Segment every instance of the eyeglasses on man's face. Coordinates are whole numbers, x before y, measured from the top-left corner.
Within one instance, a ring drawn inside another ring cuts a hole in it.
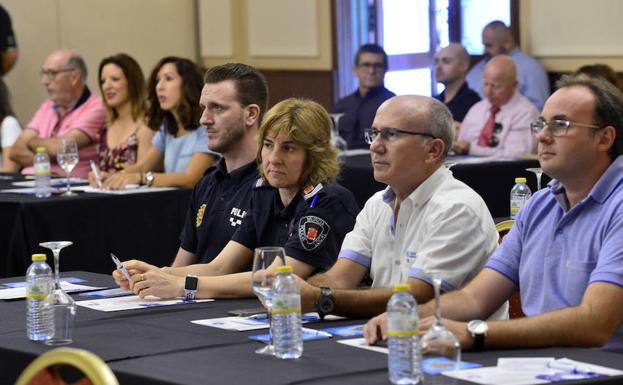
[[[540,119],[530,124],[531,131],[533,135],[537,135],[541,132],[547,127],[548,131],[551,136],[556,137],[565,136],[571,126],[575,126],[579,127],[597,129],[601,128],[601,127],[594,125],[579,123],[568,120],[562,119],[555,119],[548,122],[547,123],[544,119]]]
[[[385,70],[385,66],[384,63],[374,62],[362,62],[357,65],[360,68],[367,70],[372,70],[370,69],[379,70]]]
[[[380,135],[381,140],[388,143],[394,142],[401,137],[408,135],[416,135],[428,137],[435,139],[437,138],[430,133],[426,133],[407,131],[394,128],[385,128],[378,130],[374,128],[371,128],[364,131],[365,140],[368,144],[372,144],[373,141]]]
[[[59,73],[71,71],[76,69],[77,68],[73,68],[69,67],[71,68],[63,68],[55,70],[51,69],[41,69],[40,71],[40,75],[42,78],[44,77],[50,80],[54,80]]]

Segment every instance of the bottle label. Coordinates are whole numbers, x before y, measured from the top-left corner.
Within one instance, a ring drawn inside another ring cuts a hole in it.
[[[301,313],[300,296],[294,295],[281,295],[273,294],[272,305],[272,309],[271,313],[274,315],[279,314],[284,314]]]
[[[519,196],[515,196],[511,199],[510,204],[510,210],[511,214],[515,214],[516,215],[527,202],[529,198],[530,197]]]
[[[402,337],[418,335],[419,333],[419,324],[417,316],[413,315],[406,315],[408,316],[388,317],[388,335],[394,337]]]
[[[47,297],[50,291],[50,283],[48,278],[36,278],[26,286],[26,298],[35,299],[43,299]]]
[[[37,174],[49,174],[51,173],[49,161],[44,163],[35,163],[34,166],[34,173]]]

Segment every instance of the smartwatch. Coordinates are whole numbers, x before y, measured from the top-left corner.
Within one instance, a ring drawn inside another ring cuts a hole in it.
[[[474,341],[474,350],[480,351],[484,349],[485,343],[485,338],[487,334],[488,330],[488,326],[486,322],[481,320],[471,320],[467,325],[468,332],[470,333]]]
[[[331,289],[327,287],[320,287],[320,296],[316,304],[317,311],[321,320],[324,320],[325,316],[333,312],[335,305],[333,294]]]
[[[150,187],[153,185],[155,176],[153,172],[150,171],[144,174],[145,181],[145,185],[148,187]]]
[[[198,277],[195,275],[186,275],[184,288],[185,300],[194,300],[195,298],[196,293],[198,285]]]

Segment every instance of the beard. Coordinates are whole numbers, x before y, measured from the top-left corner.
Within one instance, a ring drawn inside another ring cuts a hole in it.
[[[208,148],[213,151],[223,153],[230,151],[234,146],[242,140],[244,136],[246,131],[242,118],[237,121],[228,129],[224,130],[225,131],[220,140],[216,143],[208,142]]]

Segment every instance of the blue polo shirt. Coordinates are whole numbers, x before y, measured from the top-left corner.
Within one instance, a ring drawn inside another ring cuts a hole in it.
[[[199,263],[207,263],[214,259],[231,239],[236,230],[240,227],[243,218],[249,211],[253,186],[258,177],[257,165],[254,161],[228,173],[225,164],[225,160],[221,159],[215,166],[211,167],[197,184],[192,193],[183,231],[180,237],[182,248],[197,255]]]
[[[241,226],[231,239],[252,250],[257,247],[270,246],[283,246],[288,256],[315,267],[319,270],[327,270],[334,264],[345,235],[353,229],[358,211],[358,206],[351,192],[338,184],[330,183],[308,187],[295,196],[288,206],[284,207],[277,189],[259,179],[254,187],[250,215],[246,216]]]
[[[377,110],[384,101],[396,95],[382,86],[369,90],[363,98],[358,89],[352,94],[338,101],[331,112],[344,114],[339,121],[339,133],[342,138],[346,140],[348,149],[369,149],[369,144],[366,143],[364,137],[364,130],[371,127]]]
[[[594,186],[588,196],[569,210],[564,188],[558,181],[553,180],[548,184],[549,188],[538,191],[521,210],[514,225],[486,265],[511,280],[520,289],[523,312],[528,316],[579,305],[586,289],[592,282],[607,282],[623,287],[623,156],[619,156],[609,167]],[[623,351],[623,324],[602,349]]]

